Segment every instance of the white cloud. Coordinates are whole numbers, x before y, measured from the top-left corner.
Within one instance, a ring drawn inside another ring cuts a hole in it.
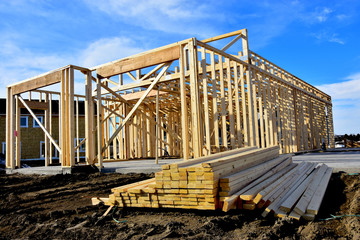
[[[336,134],[341,134],[360,133],[360,125],[358,124],[360,117],[360,73],[356,73],[345,78],[345,81],[331,84],[323,84],[316,87],[328,94],[332,97],[333,105],[334,126]]]
[[[325,22],[328,18],[330,16],[328,15],[334,11],[329,8],[325,8],[327,7],[323,8],[320,12],[315,13],[315,19],[316,19],[320,22]]]
[[[90,44],[86,49],[82,51],[81,56],[79,62],[81,66],[88,67],[94,67],[94,66],[122,58],[128,56],[138,53],[143,52],[144,49],[137,47],[137,43],[133,40],[129,38],[123,37],[116,37],[112,38],[106,38],[98,40]]]
[[[77,65],[88,68],[94,67],[96,65],[101,64],[135,54],[145,51],[145,49],[138,47],[138,43],[131,39],[123,37],[114,37],[112,38],[103,38],[91,43],[84,49],[82,49],[77,52],[73,52],[61,55],[54,53],[45,54],[18,47],[14,41],[8,40],[3,43],[0,47],[0,55],[3,59],[0,63],[0,97],[6,97],[6,86],[31,77],[71,64]],[[50,90],[56,90],[57,86],[53,86]]]
[[[147,30],[156,30],[171,33],[183,33],[195,35],[202,37],[207,37],[211,28],[211,21],[222,13],[214,11],[211,8],[212,4],[207,1],[205,5],[196,1],[184,0],[174,0],[170,1],[166,0],[154,0],[150,1],[146,0],[140,0],[136,1],[128,0],[106,0],[102,1],[88,0],[83,1],[90,6],[90,8],[102,11],[113,17],[115,20],[124,22],[132,25],[139,26]]]
[[[348,81],[345,81],[337,83],[320,85],[318,88],[323,91],[332,96],[333,99],[340,100],[344,100],[348,99],[355,100],[360,100],[360,73],[349,76],[345,79]]]
[[[2,59],[0,63],[0,72],[1,70],[0,81],[1,87],[5,87],[5,86],[13,83],[48,71],[52,69],[58,68],[63,66],[69,64],[70,58],[65,56],[61,56],[56,54],[48,54],[36,53],[27,49],[22,48],[18,47],[15,43],[10,41],[5,41],[0,47],[0,52]]]
[[[314,34],[313,35],[316,39],[322,42],[323,41],[325,41],[337,43],[343,45],[345,44],[345,41],[339,38],[337,33],[331,33],[327,31],[322,31],[322,32]]]

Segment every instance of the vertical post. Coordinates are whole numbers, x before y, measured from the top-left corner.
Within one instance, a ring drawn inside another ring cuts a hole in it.
[[[274,104],[272,100],[271,91],[271,77],[268,77],[267,92],[268,113],[269,121],[269,144],[270,146],[274,146],[274,140],[273,117],[274,111],[273,113],[273,108]]]
[[[52,134],[52,94],[49,94],[49,133]],[[53,162],[53,146],[50,142],[49,153],[49,163],[52,164]],[[55,150],[56,152],[56,149]]]
[[[44,139],[45,145],[45,166],[48,166],[50,162],[49,155],[50,150],[51,146],[49,139],[46,135],[47,134],[44,134],[45,140]],[[45,110],[45,122],[44,120],[45,126],[45,128],[48,132],[49,130],[50,125],[49,112],[49,108]],[[49,104],[49,94],[47,93],[45,93],[45,102]],[[51,132],[50,133],[51,135]]]
[[[248,110],[249,117],[248,115],[249,123],[249,138],[250,146],[255,146],[255,124],[254,109],[253,104],[254,106],[253,97],[253,91],[252,86],[253,84],[251,78],[251,69],[249,64],[246,71],[246,78],[247,92],[248,108],[249,112]]]
[[[69,68],[67,68],[65,72],[66,72],[65,83],[65,89],[66,87],[65,94],[65,103],[64,101],[65,117],[66,127],[64,130],[65,132],[64,137],[66,149],[65,154],[66,155],[65,162],[63,167],[70,167],[70,156],[71,158],[70,151],[72,150],[68,149],[71,147],[69,136],[70,124],[70,116],[69,118],[70,112],[70,107],[69,109],[70,103],[70,98],[69,93],[70,95],[69,82]]]
[[[113,143],[113,154],[112,159],[116,160],[117,158],[118,160],[118,150],[117,152],[118,146],[118,140],[120,136],[123,133],[121,132],[116,136],[118,137],[114,138]],[[113,133],[117,127],[117,122],[116,120],[117,116],[115,115],[112,117],[110,117],[110,122],[112,123]],[[114,105],[114,103],[111,104]]]
[[[151,132],[152,127],[150,121],[151,115],[149,111],[149,110],[145,112],[146,116],[146,132],[147,152],[146,157],[152,157],[153,151],[152,147]]]
[[[155,132],[156,136],[155,153],[155,164],[158,164],[159,147],[159,125],[160,121],[159,116],[159,88],[157,89],[156,102],[156,134]]]
[[[258,73],[257,72],[258,89],[259,114],[260,114],[259,118],[260,124],[259,123],[260,131],[260,139],[261,147],[264,148],[265,148],[265,144],[264,125],[264,111],[265,107],[263,108],[263,99],[265,103],[265,101],[267,100],[262,97],[265,96],[261,93],[263,93],[262,82],[264,81],[263,76],[262,74]],[[265,104],[264,105],[266,106]]]
[[[239,87],[239,82],[238,63],[234,61],[233,63],[234,75],[234,82],[235,88],[234,86],[235,96],[235,104],[236,122],[236,129],[237,143],[237,147],[242,147],[241,125],[241,116],[240,105],[239,92],[240,94]]]
[[[248,43],[248,38],[247,29],[243,29],[242,35],[245,36],[242,39],[243,55],[243,56],[247,56],[247,60],[246,62],[250,63],[250,53]]]
[[[234,149],[235,147],[235,124],[234,119],[233,102],[232,90],[233,91],[232,85],[231,62],[229,58],[226,58],[226,63],[227,71],[226,76],[227,74],[227,80],[228,100],[228,113],[229,119],[230,135],[230,143],[231,149]]]
[[[16,104],[16,125],[15,123],[16,129],[16,149],[15,147],[16,153],[16,162],[15,166],[20,168],[21,154],[21,131],[20,126],[21,110],[19,104],[20,102],[17,95],[15,96]]]
[[[98,164],[97,164],[100,169],[103,167],[103,162],[102,145],[103,141],[102,130],[102,126],[101,122],[102,116],[102,106],[101,101],[102,103],[101,96],[101,80],[98,75],[97,80],[97,148],[98,160]]]
[[[76,146],[80,145],[78,144],[80,143],[79,136],[79,97],[76,97],[76,117],[75,115],[76,121]],[[80,161],[80,148],[78,147],[76,153],[76,162],[79,163]]]
[[[60,134],[59,136],[61,152],[59,160],[61,164],[62,167],[66,166],[66,157],[67,153],[66,144],[66,110],[65,112],[66,106],[65,102],[66,100],[66,69],[62,70],[61,88],[60,103],[61,111],[59,111],[60,125],[59,130]]]
[[[253,105],[253,115],[254,113],[253,123],[255,128],[254,129],[255,135],[254,133],[255,139],[255,143],[257,147],[261,147],[260,145],[259,132],[259,128],[258,111],[258,102],[256,86],[256,82],[254,80],[252,86]],[[251,75],[250,76],[251,78]]]
[[[329,128],[329,142],[330,146],[328,147],[333,148],[335,147],[334,136],[333,124],[333,120],[332,107],[331,103],[327,105],[327,112]]]
[[[240,71],[241,89],[241,93],[242,111],[242,116],[244,136],[244,145],[246,146],[250,146],[249,142],[248,125],[247,116],[247,112],[246,105],[247,107],[246,100],[245,84],[244,77],[244,66],[242,63],[240,66]]]
[[[197,63],[196,39],[191,39],[188,44],[189,54],[189,58],[190,86],[191,104],[192,132],[193,152],[195,158],[202,156],[202,142],[201,129],[202,127],[200,123],[200,102],[199,93]]]
[[[219,124],[218,115],[219,117],[217,101],[218,100],[217,87],[216,67],[216,65],[214,53],[212,50],[210,54],[211,64],[211,68],[212,88],[212,98],[213,116],[214,132],[215,152],[220,152],[219,133]]]
[[[125,159],[130,159],[130,136],[129,131],[130,133],[130,126],[129,128],[130,121],[127,121],[129,122],[125,124],[124,129],[124,145],[125,155]],[[126,117],[129,113],[129,110],[127,105],[125,104],[123,104],[124,109],[123,107],[124,114]]]
[[[226,150],[228,149],[227,135],[226,110],[225,90],[224,74],[223,65],[223,56],[219,55],[219,64],[218,62],[219,67],[219,71],[220,79],[219,77],[220,83],[220,87],[221,107],[221,126],[222,126],[221,130],[222,147],[223,145]]]
[[[206,155],[210,155],[211,153],[211,146],[210,123],[209,108],[208,89],[207,75],[206,64],[206,56],[205,49],[206,48],[202,47],[201,52],[201,58],[202,76],[203,92],[204,98],[203,96],[204,104],[204,111],[205,115],[204,116],[205,130],[206,150]]]
[[[188,160],[190,155],[189,150],[189,129],[188,116],[187,114],[188,108],[186,96],[186,92],[185,73],[185,61],[184,46],[183,44],[180,48],[179,69],[180,67],[180,87],[181,109],[181,132],[182,138],[183,156],[184,160]]]
[[[93,144],[94,142],[92,130],[94,129],[94,115],[93,110],[92,89],[92,78],[91,73],[89,70],[86,74],[85,93],[85,136],[86,140],[85,144],[85,158],[87,163],[89,164],[93,164],[94,156],[94,149]]]
[[[69,82],[68,80],[69,86],[69,97],[68,106],[69,110],[68,121],[69,126],[68,131],[69,131],[68,135],[69,137],[68,141],[69,145],[68,151],[69,149],[69,158],[70,158],[68,162],[70,167],[75,166],[75,134],[74,113],[74,70],[71,66],[69,69]]]

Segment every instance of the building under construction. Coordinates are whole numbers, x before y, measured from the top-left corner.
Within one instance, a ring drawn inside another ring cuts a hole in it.
[[[331,97],[249,49],[247,29],[237,31],[204,40],[192,38],[98,66],[91,68],[80,67],[71,65],[7,86],[6,127],[6,168],[20,167],[21,151],[20,144],[27,144],[21,140],[20,109],[25,108],[36,119],[33,109],[44,109],[44,122],[37,121],[44,133],[45,151],[45,165],[51,164],[53,155],[57,151],[62,167],[74,167],[78,162],[79,149],[85,147],[85,160],[87,164],[96,165],[101,168],[104,162],[137,159],[171,157],[190,159],[247,146],[256,146],[263,148],[280,145],[280,153],[288,153],[318,149],[324,146],[334,148],[333,119]],[[52,101],[59,100],[59,120],[57,125],[52,125]],[[83,101],[85,110],[85,128],[79,128],[79,103]],[[82,81],[82,95],[74,91],[75,82],[78,90],[80,77]],[[227,39],[231,39],[221,48],[217,47]],[[79,140],[80,134],[86,138]],[[238,49],[235,55],[233,49]]]

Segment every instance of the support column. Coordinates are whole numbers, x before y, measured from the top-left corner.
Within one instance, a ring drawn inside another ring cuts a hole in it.
[[[199,91],[197,69],[197,52],[195,44],[197,40],[193,39],[188,43],[189,54],[190,74],[190,83],[191,103],[192,133],[192,137],[194,157],[195,158],[202,156],[202,140],[201,131],[202,126],[200,120],[200,106]]]
[[[16,153],[15,155],[16,159],[16,163],[15,166],[19,168],[21,167],[21,129],[20,124],[21,112],[20,105],[19,107],[20,102],[17,95],[15,96],[16,104],[16,121],[15,119],[16,125],[15,123],[16,129],[16,135],[15,133],[16,141],[16,145],[15,149]]]

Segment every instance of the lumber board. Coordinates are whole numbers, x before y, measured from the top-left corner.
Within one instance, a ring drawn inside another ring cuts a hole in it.
[[[92,205],[97,205],[101,203],[107,203],[109,202],[109,198],[104,198],[94,197],[90,200],[92,200]]]
[[[234,162],[226,163],[221,166],[222,167],[218,166],[215,168],[213,168],[213,171],[216,178],[220,178],[227,175],[235,173],[238,171],[244,170],[244,169],[252,167],[261,163],[267,160],[268,159],[273,159],[277,157],[278,156],[277,152],[270,155],[266,153],[261,155],[260,154],[256,156],[255,153],[253,156],[249,157],[245,160],[243,160],[239,159],[238,161]]]
[[[229,186],[228,186],[230,189],[229,194],[232,194],[236,192],[240,189],[244,187],[252,181],[264,174],[267,170],[268,169],[262,169],[257,172],[254,173],[250,172],[251,176],[248,176],[248,174],[241,178],[236,180],[235,183],[229,184]],[[246,171],[248,170],[243,170]]]
[[[301,217],[302,216],[293,210],[288,216],[290,218],[295,219],[299,221]]]
[[[256,200],[255,200],[257,195],[263,190],[276,181],[281,177],[293,171],[294,168],[296,168],[297,164],[293,163],[280,170],[280,171],[269,177],[268,177],[262,181],[258,184],[246,190],[241,193],[240,198],[244,200],[253,200],[257,203],[260,201],[261,197]]]
[[[280,209],[281,210],[288,213],[289,212],[293,209],[292,208],[294,205],[304,192],[311,182],[314,176],[315,174],[316,176],[317,171],[315,170],[307,179],[300,184],[300,186],[296,188],[292,194],[281,204]]]
[[[327,169],[327,166],[325,165],[321,165],[319,170],[317,174],[314,178],[310,185],[306,190],[299,201],[294,208],[294,211],[301,215],[305,214],[306,210],[307,207],[310,202],[312,197],[315,193],[315,192],[323,177]]]
[[[135,187],[141,185],[153,183],[155,180],[155,178],[151,178],[151,179],[144,180],[142,181],[129,184],[121,186],[114,188],[111,189],[112,192],[123,192],[130,188]]]
[[[302,173],[287,185],[286,189],[282,190],[279,190],[282,192],[279,194],[275,194],[276,196],[269,200],[270,204],[269,205],[266,209],[267,212],[274,211],[275,214],[277,214],[279,210],[279,208],[282,202],[288,198],[305,180],[308,176],[308,175],[312,173],[313,169],[313,166],[310,166],[308,170],[309,171],[305,171]]]
[[[167,48],[158,50],[159,51],[153,51],[137,56],[122,59],[112,62],[109,64],[96,68],[97,74],[102,78],[108,78],[112,76],[144,68],[171,61],[179,59],[180,55],[180,47],[176,45],[177,46],[171,46]]]
[[[287,166],[291,161],[291,156],[290,158],[287,154],[286,156],[282,156],[278,158],[283,160],[284,161],[277,166],[281,166],[279,168],[275,167],[269,171],[264,175],[256,180],[257,181],[252,182],[252,184],[248,184],[247,186],[231,196],[226,198],[224,201],[223,208],[221,209],[226,212],[232,208],[232,206],[238,204],[236,203],[242,200],[239,198],[242,193],[248,190],[252,187],[255,186],[263,181],[272,174],[276,171],[280,170]],[[252,198],[247,198],[243,200],[252,200]],[[285,173],[287,169],[285,169],[284,173]],[[281,164],[284,163],[286,164]]]
[[[307,214],[302,215],[303,218],[308,221],[313,221],[315,218],[315,214],[305,213]]]
[[[253,167],[248,168],[231,175],[222,177],[220,180],[220,183],[224,183],[237,182],[240,178],[240,182],[244,176],[245,175],[249,175],[257,173],[259,173],[261,174],[267,171],[280,163],[285,159],[289,157],[287,156],[283,156],[265,162],[260,164]]]
[[[300,168],[306,164],[304,163],[300,163],[290,171],[285,174],[269,184],[269,185],[259,192],[257,194],[255,198],[254,197],[254,202],[257,203],[265,196],[268,195],[282,183],[285,181],[283,180],[289,178],[292,174],[296,173]]]
[[[297,165],[295,164],[290,165],[292,162],[292,157],[287,155],[283,156],[278,157],[286,159],[281,163],[271,169],[266,173],[255,181],[248,185],[244,188],[239,191],[240,198],[244,200],[252,200],[255,194],[256,195],[261,189],[257,190],[255,189],[251,189],[253,188],[266,180],[270,180],[272,178],[270,177],[276,178],[278,172],[283,171],[284,175],[288,170],[290,170]],[[250,191],[254,192],[252,193],[248,192]]]
[[[238,161],[240,157],[241,158],[244,158],[258,154],[263,154],[274,151],[278,151],[279,147],[277,146],[273,146],[275,147],[270,147],[265,149],[265,150],[254,149],[249,151],[247,151],[234,155],[230,155],[226,157],[220,159],[216,159],[211,161],[202,163],[202,167],[206,168],[207,167],[214,169],[215,168],[224,164],[229,164],[233,161]]]
[[[323,177],[316,190],[314,195],[311,200],[306,210],[306,213],[309,214],[317,215],[322,201],[326,191],[332,172],[333,169],[329,167],[328,167]]]
[[[10,85],[12,90],[12,94],[18,94],[33,90],[60,82],[62,78],[62,70],[68,67],[64,67],[38,76],[25,80],[16,84]]]
[[[268,195],[263,196],[263,200],[267,201],[272,202],[279,196],[282,196],[282,194],[288,187],[290,185],[294,182],[301,180],[301,178],[304,178],[307,171],[312,171],[313,169],[313,164],[308,164],[302,169],[298,169],[295,173],[295,174],[285,179],[275,188],[267,194]]]
[[[172,164],[162,165],[162,169],[164,170],[172,168],[179,168],[190,167],[191,165],[195,165],[200,164],[205,162],[219,159],[224,157],[233,156],[244,153],[245,152],[252,151],[257,149],[257,147],[242,147],[244,148],[239,148],[223,152],[211,154],[212,155],[197,158],[193,160],[182,161],[182,162]]]

